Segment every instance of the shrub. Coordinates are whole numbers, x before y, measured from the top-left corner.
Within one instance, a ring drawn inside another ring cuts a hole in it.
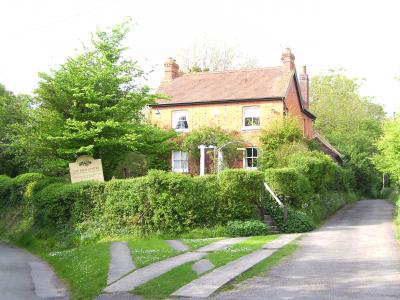
[[[262,222],[258,220],[248,220],[246,221],[232,221],[228,222],[226,229],[226,233],[230,236],[249,236],[264,235],[268,233],[268,229],[267,225]]]
[[[120,180],[111,180],[105,184],[105,200],[102,206],[101,213],[101,218],[109,230],[114,232],[123,230],[124,228],[130,230],[150,227],[151,221],[151,208],[148,202],[147,195],[147,180],[144,176],[139,178]]]
[[[334,187],[335,179],[336,179],[335,175],[336,167],[335,163],[326,155],[320,152],[316,151],[310,151],[303,153],[298,153],[291,155],[288,161],[288,166],[296,169],[304,176],[308,179],[315,193],[320,193],[325,191],[330,190]]]
[[[283,209],[279,207],[277,203],[265,196],[263,203],[265,211],[271,216],[276,224],[280,229],[283,233],[305,232],[313,230],[316,226],[311,217],[310,217],[305,213],[297,209],[295,209],[289,206],[288,209],[288,217],[286,223],[284,220],[284,214]]]
[[[252,171],[236,169],[223,170],[219,175],[220,194],[219,215],[219,220],[223,222],[231,220],[243,220],[253,218],[256,216],[257,208],[261,208],[260,194],[263,188],[264,177],[264,173],[259,171]]]
[[[285,200],[285,204],[286,203],[299,208],[305,203],[312,197],[312,189],[309,180],[302,174],[297,170],[293,168],[281,168],[279,169],[267,169],[265,173],[265,178],[267,183],[271,188],[280,198]]]
[[[45,177],[43,174],[37,173],[26,173],[18,176],[14,178],[12,185],[12,190],[10,198],[10,202],[14,204],[16,204],[21,203],[24,197],[25,192],[26,188],[30,183],[41,180]]]
[[[93,209],[101,202],[104,189],[104,183],[87,181],[73,184],[56,183],[48,185],[36,194],[35,194],[33,199],[35,208],[35,222],[42,225],[49,225],[59,227],[63,227],[84,221],[92,216]]]
[[[13,179],[5,175],[0,175],[0,207],[2,204],[6,204],[11,196],[12,187],[13,181]]]
[[[193,194],[194,187],[194,183],[190,176],[174,173],[170,173],[163,171],[150,171],[147,177],[148,181],[148,199],[153,211],[153,222],[156,229],[161,231],[174,232],[182,232],[194,227],[197,223],[198,216],[201,215],[201,210],[199,211],[195,208],[201,208],[201,203],[196,203],[197,199]]]

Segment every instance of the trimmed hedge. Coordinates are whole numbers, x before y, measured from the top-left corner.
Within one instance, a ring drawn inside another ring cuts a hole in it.
[[[0,193],[7,200],[7,204],[18,195],[31,205],[28,213],[33,214],[35,224],[40,227],[54,228],[76,233],[81,236],[94,237],[110,233],[120,234],[129,233],[148,233],[152,232],[171,233],[177,233],[186,232],[195,228],[222,225],[234,220],[246,220],[254,218],[261,206],[260,195],[264,176],[263,172],[240,170],[225,170],[218,175],[211,175],[200,177],[191,177],[187,175],[161,171],[149,171],[148,176],[125,180],[113,180],[103,183],[89,181],[72,184],[66,183],[59,179],[45,177],[40,174],[28,174],[12,179],[5,176],[0,176]]]
[[[312,188],[308,179],[295,168],[282,168],[278,169],[267,169],[265,173],[265,178],[267,183],[271,188],[280,198],[285,200],[286,202],[294,207],[300,208],[304,202],[312,196]]]

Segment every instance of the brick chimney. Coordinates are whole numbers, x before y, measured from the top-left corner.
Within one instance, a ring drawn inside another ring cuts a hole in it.
[[[307,74],[306,67],[307,66],[303,66],[302,68],[302,72],[299,77],[299,81],[301,93],[303,101],[305,108],[309,109],[309,78]]]
[[[165,69],[163,83],[167,83],[170,82],[179,76],[179,67],[177,63],[176,64],[176,60],[170,57],[170,58],[167,59],[164,64]]]
[[[294,63],[295,57],[291,51],[291,49],[289,48],[287,48],[283,51],[281,59],[283,63],[285,68],[288,70],[292,71],[295,69],[295,65]]]

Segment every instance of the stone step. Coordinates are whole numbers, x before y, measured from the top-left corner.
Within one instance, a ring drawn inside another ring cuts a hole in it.
[[[270,222],[269,221],[273,222],[273,220],[271,216],[269,215],[264,215],[263,219],[265,223],[266,222]]]

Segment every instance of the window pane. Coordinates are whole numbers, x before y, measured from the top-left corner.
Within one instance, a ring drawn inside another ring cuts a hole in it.
[[[245,118],[245,126],[252,126],[252,118]]]
[[[253,118],[253,126],[260,126],[260,119],[258,118]]]
[[[252,149],[254,148],[246,148],[246,157],[251,157],[252,155]]]
[[[183,161],[185,160],[181,161],[181,166],[184,171],[187,171],[188,169],[188,161]]]
[[[246,161],[246,167],[252,167],[252,159],[251,158],[247,158]]]
[[[172,156],[173,156],[173,160],[180,160],[181,158],[181,152],[179,151],[173,151]]]
[[[188,120],[187,122],[188,116],[188,112],[186,111],[173,111],[172,114],[172,128],[177,129],[188,129]]]
[[[253,150],[253,157],[258,157],[258,152],[257,148],[252,148]]]
[[[174,160],[173,163],[173,169],[176,170],[181,169],[181,161],[179,160]]]
[[[182,160],[186,160],[187,162],[188,158],[188,152],[181,152],[181,158]]]

